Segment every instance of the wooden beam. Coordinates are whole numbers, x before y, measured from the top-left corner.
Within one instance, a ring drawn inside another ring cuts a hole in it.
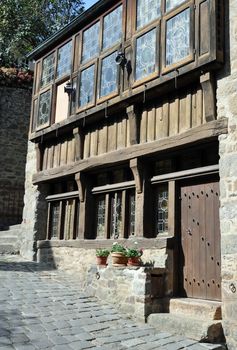
[[[138,159],[136,158],[130,160],[130,167],[133,173],[136,187],[136,192],[139,193],[137,194],[142,193],[142,189],[143,185],[142,180],[143,182],[142,175],[142,168],[140,163]]]
[[[75,175],[75,179],[77,183],[79,196],[80,203],[83,203],[85,199],[85,192],[86,186],[85,175],[80,172]]]
[[[200,76],[200,82],[202,87],[204,100],[204,116],[207,123],[216,119],[216,108],[215,87],[215,81],[212,74],[209,72]]]
[[[108,153],[103,155],[82,160],[66,166],[45,170],[33,175],[33,183],[35,184],[58,178],[65,176],[72,175],[78,172],[91,170],[98,167],[103,167],[113,165],[139,157],[149,155],[160,154],[158,153],[167,150],[174,150],[178,148],[192,144],[200,144],[203,142],[215,139],[220,135],[228,133],[228,122],[227,118],[220,118],[222,119],[215,120],[196,127],[174,136],[161,139],[153,142],[135,145],[128,148]]]
[[[36,166],[37,172],[41,171],[42,169],[42,145],[40,143],[36,143],[38,144],[35,144],[36,156]]]
[[[138,144],[139,142],[139,134],[140,118],[140,114],[133,104],[132,106],[127,107],[126,111],[127,113],[130,126],[129,128],[130,132],[130,144],[133,145]]]
[[[78,161],[83,159],[83,146],[84,142],[83,141],[84,137],[81,128],[74,128],[73,131],[73,133],[75,141],[75,161]]]

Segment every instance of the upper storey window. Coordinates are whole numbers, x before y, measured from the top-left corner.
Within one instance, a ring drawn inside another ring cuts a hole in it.
[[[82,61],[83,63],[95,57],[99,54],[99,40],[100,26],[100,22],[98,22],[92,26],[83,33],[83,42],[82,57]]]
[[[161,9],[161,0],[137,0],[137,16],[136,25],[137,29],[138,29],[145,26],[146,25],[159,17],[160,17],[161,12],[160,7]]]
[[[66,74],[70,74],[71,70],[72,62],[72,41],[71,41],[59,48],[58,53],[57,72],[57,78],[59,78]]]
[[[43,60],[42,67],[41,86],[42,87],[50,83],[54,80],[55,72],[55,55],[56,54],[52,53]]]
[[[104,17],[103,24],[103,49],[106,49],[114,45],[122,39],[122,5],[121,5]]]
[[[171,10],[177,6],[183,3],[185,0],[166,0],[166,11],[170,11]]]

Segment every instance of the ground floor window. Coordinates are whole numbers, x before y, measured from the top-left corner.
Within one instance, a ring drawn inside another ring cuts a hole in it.
[[[96,216],[96,234],[97,238],[109,238],[114,239],[123,238],[127,238],[134,235],[135,231],[135,189],[123,189],[125,190],[114,191],[107,193],[95,194]]]
[[[168,233],[168,183],[164,183],[166,184],[161,184],[156,187],[156,201],[155,205],[156,213],[156,235],[161,234]]]
[[[69,198],[58,198],[57,199],[58,195],[54,196],[50,196],[47,198],[48,202],[48,214],[47,237],[49,239],[53,239],[68,240],[77,238],[78,225],[79,217],[79,203],[78,194],[76,194]]]

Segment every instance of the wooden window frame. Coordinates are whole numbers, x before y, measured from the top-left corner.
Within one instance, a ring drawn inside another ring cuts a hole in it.
[[[74,192],[69,192],[55,195],[51,195],[46,197],[46,201],[48,202],[48,206],[47,227],[47,240],[54,240],[52,241],[59,240],[73,240],[77,239],[78,233],[78,227],[76,227],[76,224],[79,218],[77,217],[78,215],[78,206],[80,206],[78,191],[72,191]],[[70,199],[74,200],[73,208],[74,211],[72,215],[73,215],[73,222],[74,227],[73,232],[73,237],[65,238],[63,231],[65,223],[65,217],[66,209],[68,205],[68,200],[71,200]],[[58,228],[57,237],[55,237],[51,238],[50,231],[51,227],[52,205],[55,202],[59,202],[60,207],[59,212],[59,223]],[[78,204],[76,205],[77,200],[78,200]]]
[[[118,53],[119,51],[119,46],[117,46],[117,49],[114,48],[108,51],[108,50],[101,55],[99,59],[98,67],[97,84],[97,90],[96,94],[97,98],[97,104],[99,104],[119,95],[120,91],[120,70],[118,66],[117,66],[115,62],[114,64],[117,69],[117,90],[107,95],[100,97],[101,78],[102,70],[102,65],[103,59],[104,59],[116,52]]]
[[[80,67],[78,74],[77,81],[78,86],[77,91],[76,108],[76,112],[78,113],[90,108],[94,107],[96,103],[96,99],[97,83],[98,65],[98,59],[96,58],[93,60],[88,62],[84,65]],[[94,87],[93,98],[91,102],[83,106],[79,106],[80,88],[81,77],[82,71],[84,71],[85,70],[94,65],[95,66],[94,75]]]
[[[135,181],[128,181],[120,183],[114,184],[95,187],[92,190],[92,194],[96,196],[103,195],[105,196],[105,226],[104,239],[111,240],[115,239],[111,235],[111,229],[112,225],[111,212],[111,195],[115,193],[121,192],[121,236],[118,237],[118,239],[125,239],[129,238],[129,225],[125,225],[128,221],[128,217],[130,213],[128,202],[128,192],[132,190],[136,193],[135,185]],[[96,215],[95,226],[94,231],[95,229],[95,238],[97,238],[97,213]],[[95,198],[95,205],[97,205],[97,198]],[[135,197],[136,200],[136,194]]]
[[[57,47],[55,51],[56,53],[55,73],[55,76],[54,83],[57,84],[62,80],[66,79],[66,77],[70,77],[72,73],[73,69],[74,60],[74,56],[75,38],[73,37],[68,40],[67,40],[62,44]],[[66,74],[64,74],[61,76],[57,78],[56,76],[57,72],[58,64],[58,55],[59,51],[63,46],[68,44],[71,40],[72,44],[71,53],[71,66],[70,73]]]
[[[161,22],[160,20],[156,20],[154,24],[154,20],[151,25],[145,27],[138,31],[137,32],[133,37],[132,44],[134,55],[133,53],[132,64],[133,68],[132,81],[132,88],[134,88],[158,77],[160,73],[159,69],[160,63],[159,65],[160,59],[160,44],[159,46],[160,40],[161,26]],[[153,30],[154,28],[156,31],[156,52],[155,67],[155,71],[147,76],[137,80],[135,80],[136,66],[136,58],[137,40],[142,36]]]
[[[161,72],[164,74],[173,71],[182,66],[194,61],[195,57],[195,52],[194,48],[195,42],[195,21],[194,0],[189,0],[191,1],[186,2],[181,5],[176,7],[171,11],[164,15],[161,28],[161,39],[160,43],[161,51]],[[189,49],[189,55],[183,59],[172,64],[167,66],[166,63],[166,34],[167,22],[172,18],[188,9],[190,9],[190,26]]]
[[[51,107],[52,116],[51,117],[51,124],[55,124],[56,112],[57,94],[57,89],[59,85],[63,84],[71,79],[70,78],[68,75],[64,75],[61,79],[57,79],[54,84],[53,87],[53,99]],[[70,105],[71,103],[70,98],[69,96],[68,107],[67,116],[67,120],[70,115]]]
[[[48,86],[41,90],[40,91],[38,95],[37,112],[37,117],[35,123],[35,131],[38,131],[44,129],[50,125],[51,124],[52,114],[53,96],[53,85],[49,86]],[[39,126],[37,125],[39,113],[39,109],[40,99],[41,95],[47,92],[48,91],[50,91],[51,96],[50,99],[50,112],[48,122],[44,124]]]

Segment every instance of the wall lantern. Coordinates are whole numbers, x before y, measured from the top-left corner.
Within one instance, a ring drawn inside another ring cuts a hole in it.
[[[64,88],[64,92],[68,94],[69,97],[74,95],[75,91],[75,87],[74,89],[71,81],[68,81],[65,86]]]
[[[124,67],[127,63],[127,60],[124,53],[120,52],[118,52],[118,54],[115,59],[116,64],[122,66],[120,67]]]

